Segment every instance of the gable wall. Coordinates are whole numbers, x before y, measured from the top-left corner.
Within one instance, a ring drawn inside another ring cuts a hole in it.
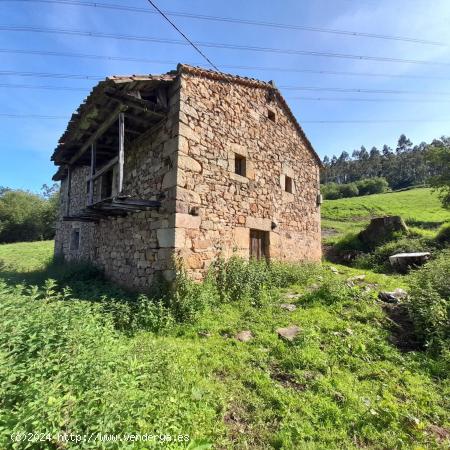
[[[179,153],[178,157],[177,196],[175,223],[177,230],[176,245],[188,268],[195,277],[200,278],[212,259],[219,255],[229,256],[234,249],[238,255],[249,257],[249,228],[267,231],[270,236],[269,254],[271,258],[292,261],[321,260],[320,229],[320,209],[317,205],[317,197],[319,190],[319,168],[318,163],[277,101],[268,99],[268,90],[245,86],[234,83],[207,79],[189,75],[182,75],[182,86],[180,96]],[[234,173],[234,153],[246,156],[247,169],[246,178]],[[294,190],[292,194],[283,192],[284,178],[287,174],[294,179]],[[276,124],[267,118],[267,106],[275,112]],[[272,231],[272,222],[277,224]]]

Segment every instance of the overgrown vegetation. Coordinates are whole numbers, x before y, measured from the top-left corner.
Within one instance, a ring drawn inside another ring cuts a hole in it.
[[[418,336],[427,347],[434,352],[444,354],[443,360],[448,364],[450,360],[450,256],[450,250],[446,250],[439,255],[436,259],[428,263],[423,268],[412,273],[410,277],[410,287],[411,291],[410,300],[408,305],[415,327]],[[450,372],[450,364],[446,369]]]
[[[329,449],[384,448],[448,448],[445,435],[450,426],[449,381],[443,360],[425,352],[401,353],[389,340],[390,326],[376,298],[374,283],[391,283],[390,288],[397,286],[397,279],[368,273],[366,284],[352,286],[346,280],[354,271],[338,266],[341,276],[321,266],[250,263],[237,259],[216,262],[206,282],[196,285],[181,275],[172,291],[163,290],[150,296],[128,294],[102,280],[98,273],[82,266],[47,265],[52,243],[30,243],[43,257],[32,266],[14,250],[17,244],[0,246],[2,313],[0,324],[0,377],[2,381],[0,412],[0,448],[12,448],[11,432],[44,432],[51,436],[47,442],[30,444],[28,448],[80,448],[80,444],[57,442],[54,436],[60,433],[189,435],[191,442],[155,443],[83,442],[82,448],[104,449],[175,448],[317,448]],[[293,343],[277,338],[276,328],[296,324],[301,330]],[[233,337],[240,330],[250,330],[254,338],[249,342],[240,342]],[[280,307],[281,303],[296,303],[297,309],[291,313]]]

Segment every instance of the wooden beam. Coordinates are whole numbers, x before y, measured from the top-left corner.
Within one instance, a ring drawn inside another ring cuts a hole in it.
[[[144,99],[140,99],[128,94],[112,93],[107,93],[106,91],[105,95],[113,100],[130,107],[138,109],[146,112],[152,115],[159,117],[164,117],[166,111],[157,111],[158,107],[157,104]]]
[[[119,166],[118,185],[118,190],[117,194],[122,194],[123,185],[124,151],[124,137],[125,131],[124,114],[122,111],[119,115],[119,147],[118,162]]]
[[[70,212],[70,202],[71,194],[70,196],[71,186],[71,167],[69,164],[68,169],[67,183],[66,202],[66,215],[68,216]]]
[[[90,167],[89,188],[89,196],[88,203],[90,206],[93,202],[94,192],[94,176],[96,165],[96,146],[95,142],[91,144],[91,162]]]
[[[98,178],[106,172],[118,162],[118,156],[113,157],[108,163],[103,166],[103,167],[94,173],[93,180],[94,180]]]
[[[70,160],[69,164],[75,163],[96,140],[116,121],[119,114],[123,113],[127,108],[126,106],[121,104],[112,113],[97,129],[82,146]]]

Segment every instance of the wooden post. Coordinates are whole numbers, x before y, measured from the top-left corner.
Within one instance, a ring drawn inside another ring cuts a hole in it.
[[[69,216],[70,210],[70,201],[71,181],[71,167],[72,166],[68,165],[67,185],[66,198],[66,216]]]
[[[119,170],[118,179],[118,195],[122,194],[123,184],[123,179],[124,157],[124,136],[125,132],[124,127],[124,114],[122,111],[119,115],[119,145],[118,166]]]
[[[91,144],[91,163],[90,167],[89,188],[89,192],[88,205],[92,205],[93,203],[94,191],[94,177],[96,165],[96,146],[95,142]]]

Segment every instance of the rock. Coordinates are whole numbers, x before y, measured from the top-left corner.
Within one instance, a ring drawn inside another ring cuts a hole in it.
[[[245,330],[236,334],[235,337],[238,340],[242,342],[247,342],[253,339],[253,335],[250,330]]]
[[[411,267],[420,266],[424,264],[430,257],[430,252],[416,252],[414,253],[401,253],[390,256],[389,259],[391,266],[395,268],[398,272],[405,272]]]
[[[293,341],[294,339],[300,331],[300,327],[294,325],[284,328],[278,328],[276,331],[279,337],[279,338],[290,341]]]
[[[330,265],[329,270],[335,274],[339,274],[339,273],[338,269],[333,266],[331,266]]]
[[[360,282],[365,280],[366,276],[365,274],[361,274],[359,275],[353,276],[347,279],[347,282]]]
[[[300,294],[289,293],[284,295],[286,296],[285,297],[289,299],[296,299],[300,297],[302,295]]]
[[[198,332],[198,335],[201,337],[207,338],[211,337],[211,333],[207,331],[203,330],[202,330]]]
[[[315,283],[314,283],[310,285],[309,288],[311,291],[318,290],[320,288],[319,284]]]
[[[285,303],[284,303],[279,306],[283,309],[289,310],[288,311],[290,312],[295,311],[297,308],[297,306],[293,304]]]
[[[401,300],[406,298],[408,294],[407,293],[407,292],[400,288],[396,288],[395,290],[391,292],[383,291],[379,292],[378,297],[381,301],[388,303],[397,303]]]
[[[409,231],[403,219],[399,216],[387,216],[381,217],[373,218],[365,230],[361,231],[358,235],[359,240],[369,248],[373,248],[382,243],[392,239],[393,233],[407,234]]]

